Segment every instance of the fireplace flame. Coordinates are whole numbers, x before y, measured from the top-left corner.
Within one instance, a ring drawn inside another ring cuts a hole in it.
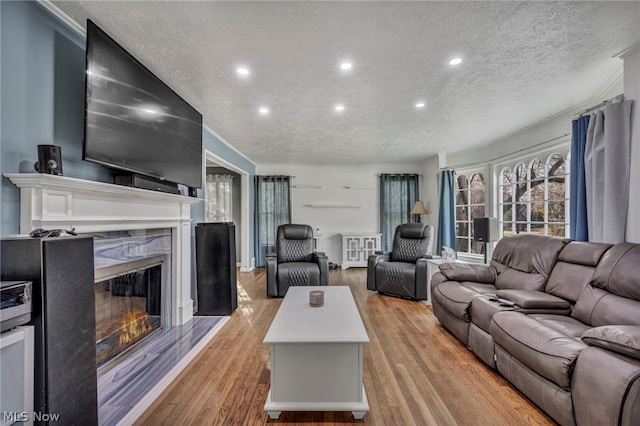
[[[121,315],[121,326],[119,336],[119,346],[126,346],[152,330],[152,326],[149,321],[148,314],[142,310],[133,308],[134,309]]]

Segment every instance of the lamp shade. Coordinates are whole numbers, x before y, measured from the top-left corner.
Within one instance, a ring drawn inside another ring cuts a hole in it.
[[[429,213],[422,201],[418,200],[414,205],[410,212],[410,214],[419,215],[423,214],[427,214]]]

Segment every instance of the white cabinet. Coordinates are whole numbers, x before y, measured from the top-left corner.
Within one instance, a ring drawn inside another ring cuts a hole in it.
[[[7,425],[17,422],[27,425],[33,425],[34,342],[34,326],[21,326],[0,334],[0,371],[0,393],[2,397],[0,401],[0,412],[2,416],[0,424]]]
[[[346,269],[350,267],[367,267],[367,258],[381,248],[381,234],[377,233],[342,233],[342,269]]]

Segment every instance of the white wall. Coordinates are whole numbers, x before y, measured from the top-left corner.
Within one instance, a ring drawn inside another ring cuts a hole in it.
[[[423,217],[424,221],[434,226],[437,233],[439,202],[439,172],[441,168],[483,163],[496,159],[554,145],[569,138],[571,133],[571,122],[576,114],[587,108],[624,92],[626,99],[634,99],[631,159],[630,200],[627,230],[627,241],[640,242],[640,182],[640,159],[640,49],[634,52],[628,52],[624,58],[624,77],[614,82],[599,95],[569,111],[557,115],[506,137],[483,146],[456,152],[440,153],[419,164],[385,164],[341,166],[264,164],[257,166],[256,174],[281,174],[297,176],[292,182],[299,185],[323,185],[320,189],[297,188],[292,190],[292,206],[293,222],[310,224],[314,229],[319,227],[323,235],[324,250],[333,262],[341,262],[341,239],[339,234],[343,232],[379,232],[379,195],[378,174],[383,173],[420,173],[421,198],[431,213]],[[309,208],[307,204],[326,204],[357,205],[357,208]],[[347,190],[342,186],[366,186],[374,189]]]
[[[306,224],[319,229],[322,235],[322,249],[333,263],[341,263],[341,233],[354,232],[379,232],[379,174],[384,173],[414,173],[423,174],[424,170],[421,164],[404,163],[400,164],[336,165],[265,164],[257,165],[256,175],[286,175],[295,176],[291,184],[298,186],[321,185],[323,188],[292,188],[292,222]],[[427,176],[423,176],[420,181],[421,188],[425,188],[425,181],[432,179],[431,173]],[[320,206],[325,205],[354,207],[309,207],[309,205]],[[348,189],[344,186],[359,187],[362,189]],[[430,186],[434,184],[430,182],[426,186]]]
[[[602,91],[599,95],[569,111],[553,116],[546,120],[523,129],[515,133],[488,144],[469,149],[439,154],[439,165],[431,161],[427,161],[424,166],[424,173],[430,173],[434,167],[442,168],[447,167],[458,168],[473,165],[486,164],[496,160],[514,156],[525,155],[530,152],[554,147],[554,145],[571,143],[571,123],[575,116],[586,109],[598,104],[603,101],[623,93],[626,99],[640,99],[640,53],[636,53],[625,58],[624,67],[624,75]],[[640,241],[640,223],[637,219],[640,215],[640,168],[633,166],[640,163],[640,130],[632,134],[632,170],[630,190],[631,194],[627,226],[627,241]],[[634,123],[640,123],[640,105],[636,104],[634,108]],[[437,205],[435,205],[432,224],[437,225]],[[490,190],[495,191],[495,184]],[[437,196],[434,201],[438,203]],[[636,124],[637,129],[640,124]]]
[[[536,146],[542,143],[553,145],[571,135],[571,122],[578,113],[603,101],[623,93],[626,89],[622,77],[607,88],[598,96],[566,112],[553,116],[546,120],[523,129],[515,133],[488,144],[469,149],[446,153],[446,165],[449,167],[486,162],[520,152],[524,153],[533,148],[543,148],[544,146]]]
[[[437,239],[437,231],[439,207],[439,173],[440,169],[439,158],[437,155],[429,158],[423,163],[422,167],[421,198],[430,213],[422,218],[424,222],[433,225],[435,229],[434,238]],[[434,252],[436,249],[436,243],[434,240],[433,246]]]
[[[624,57],[624,89],[625,99],[631,99],[635,101],[632,110],[631,155],[630,161],[631,166],[630,181],[629,189],[630,193],[627,219],[626,240],[630,242],[640,243],[640,45],[636,45],[633,51],[627,53]]]

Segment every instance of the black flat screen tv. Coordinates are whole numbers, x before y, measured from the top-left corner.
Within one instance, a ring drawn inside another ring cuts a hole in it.
[[[86,72],[85,137],[83,147],[83,159],[123,171],[142,175],[175,184],[182,184],[192,188],[200,188],[202,184],[202,115],[179,96],[148,69],[90,20],[87,20]]]

